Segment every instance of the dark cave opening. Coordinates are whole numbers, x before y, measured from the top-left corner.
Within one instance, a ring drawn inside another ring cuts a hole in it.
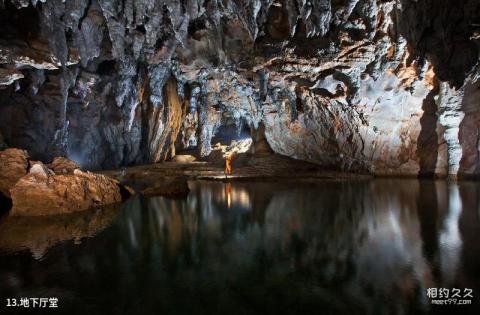
[[[199,18],[190,22],[188,26],[188,35],[193,37],[198,40],[200,39],[199,36],[197,36],[195,37],[196,32],[202,30],[206,28],[206,23],[205,19],[201,18]]]
[[[230,118],[228,118],[217,130],[214,136],[211,141],[214,146],[217,142],[223,145],[230,145],[233,141],[237,141],[251,139],[251,132],[250,128],[246,122],[242,118],[239,123]]]
[[[5,214],[11,209],[12,205],[12,200],[1,193],[0,194],[0,217]]]
[[[141,33],[142,34],[146,34],[146,30],[144,26],[145,25],[138,25],[135,30]]]
[[[106,76],[113,75],[115,74],[116,66],[116,61],[114,60],[105,60],[101,62],[100,62],[97,68],[97,72],[99,75]]]
[[[267,31],[269,36],[273,39],[285,39],[289,37],[290,29],[291,26],[288,17],[288,12],[283,4],[278,5],[274,5],[269,9],[267,17]]]
[[[0,5],[0,28],[2,31],[0,34],[0,39],[22,39],[28,41],[39,37],[40,27],[39,28],[40,23],[38,10],[31,6],[24,8],[18,9],[9,1],[5,1],[3,9]]]

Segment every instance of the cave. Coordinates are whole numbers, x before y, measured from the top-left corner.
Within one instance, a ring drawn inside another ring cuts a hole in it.
[[[214,137],[212,139],[212,143],[220,143],[224,145],[230,145],[234,141],[251,140],[251,132],[249,126],[245,122],[241,121],[238,123],[230,119],[226,119],[228,120],[222,124],[215,133]]]
[[[324,313],[341,314],[480,314],[479,246],[476,238],[480,230],[480,1],[476,0],[157,0],[0,0],[0,284],[0,313],[38,307],[63,313],[122,314],[283,314]]]
[[[208,156],[204,158],[210,164],[216,164],[220,166],[224,166],[224,174],[232,177],[232,167],[236,170],[248,165],[255,153],[255,148],[257,145],[254,141],[258,142],[254,137],[254,131],[248,124],[245,119],[237,119],[228,116],[223,118],[222,122],[218,128],[214,131],[214,135],[211,140],[212,150]]]

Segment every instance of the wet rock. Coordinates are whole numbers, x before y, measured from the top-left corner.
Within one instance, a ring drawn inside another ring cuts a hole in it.
[[[73,174],[63,175],[54,175],[48,172],[49,171],[38,163],[31,168],[30,172],[19,180],[11,190],[11,195],[13,206],[9,214],[16,216],[35,216],[61,214],[70,213],[110,204],[118,203],[128,197],[129,193],[124,187],[115,180],[105,176],[82,171],[78,170],[74,170]]]
[[[54,158],[53,162],[48,165],[49,168],[53,170],[55,174],[73,174],[74,170],[79,169],[80,169],[80,165],[77,163],[71,160],[61,157],[57,157],[55,158]]]
[[[21,177],[27,174],[29,165],[28,160],[28,155],[26,151],[14,148],[10,148],[0,152],[0,192],[6,196],[11,197],[10,190],[16,183]]]
[[[178,177],[163,177],[163,178],[147,183],[142,183],[148,187],[141,189],[140,194],[147,196],[162,196],[174,198],[178,197],[179,198],[185,197],[189,194],[189,189],[188,184],[186,178]]]

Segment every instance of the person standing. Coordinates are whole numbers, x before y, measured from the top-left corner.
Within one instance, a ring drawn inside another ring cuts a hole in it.
[[[229,155],[225,155],[225,176],[231,175],[232,172],[231,167],[231,163],[232,155],[228,154]]]

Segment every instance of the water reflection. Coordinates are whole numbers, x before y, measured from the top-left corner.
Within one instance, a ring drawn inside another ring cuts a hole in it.
[[[440,252],[440,266],[443,277],[442,286],[449,287],[454,283],[461,256],[462,242],[459,227],[459,221],[462,210],[462,203],[460,198],[458,186],[452,185],[447,189],[449,190],[448,211],[443,221],[439,232]]]
[[[0,296],[15,296],[39,291],[56,293],[73,312],[79,304],[93,313],[206,313],[301,313],[322,312],[340,314],[350,312],[369,314],[413,314],[433,311],[425,293],[429,287],[471,288],[478,294],[480,247],[476,241],[480,227],[478,216],[479,185],[474,183],[454,183],[409,180],[339,181],[291,183],[250,183],[190,182],[191,192],[186,200],[173,200],[160,197],[132,199],[125,203],[111,227],[78,245],[66,241],[49,251],[40,262],[27,255],[5,256],[0,261],[0,282],[8,284],[0,290]],[[478,311],[478,297],[468,310]]]
[[[24,250],[29,250],[34,258],[41,259],[49,248],[62,241],[73,240],[76,244],[80,244],[82,239],[87,237],[91,237],[111,224],[115,218],[120,207],[118,204],[104,207],[100,209],[96,209],[69,214],[53,216],[23,217],[6,215],[0,219],[0,252],[16,252]]]

